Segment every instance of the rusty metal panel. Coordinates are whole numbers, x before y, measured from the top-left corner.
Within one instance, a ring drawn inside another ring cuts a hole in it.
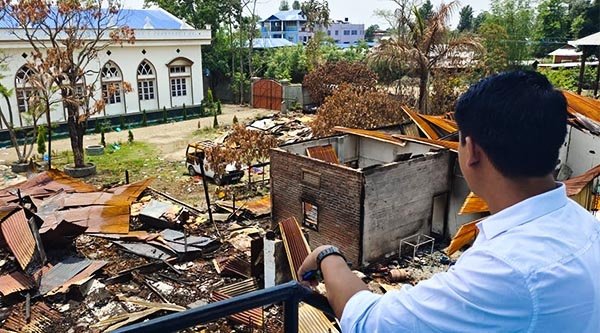
[[[77,192],[81,193],[97,191],[98,189],[93,185],[85,183],[80,180],[70,177],[60,171],[53,169],[36,175],[24,182],[0,191],[0,199],[7,201],[13,201],[18,199],[16,193],[17,189],[20,189],[23,196],[27,196],[42,197],[47,196],[62,190],[69,192]]]
[[[270,195],[266,195],[266,196],[256,199],[245,201],[236,202],[236,208],[244,211],[255,217],[260,217],[265,216],[271,213],[272,206],[271,205],[271,199]],[[225,200],[219,200],[215,202],[215,204],[226,211],[233,212],[233,202]]]
[[[455,121],[447,119],[446,118],[442,116],[420,115],[421,117],[435,126],[436,126],[447,133],[444,134],[448,134],[453,133],[458,131],[458,127]]]
[[[226,286],[212,292],[211,297],[211,302],[215,302],[224,300],[250,292],[258,290],[258,282],[254,279],[249,279],[227,286]],[[233,315],[228,318],[238,323],[248,325],[255,328],[262,328],[264,324],[263,311],[261,307],[238,313]]]
[[[449,246],[445,249],[446,255],[452,255],[470,242],[476,238],[478,231],[476,224],[484,219],[479,219],[465,224],[460,227],[456,234],[453,238]]]
[[[307,155],[310,157],[334,164],[339,164],[339,160],[337,155],[332,145],[328,144],[323,146],[310,147],[306,148]]]
[[[566,188],[568,196],[574,196],[578,194],[592,181],[600,175],[600,165],[598,165],[583,174],[564,181]]]
[[[576,116],[576,114],[579,114],[599,123],[600,123],[600,101],[590,98],[585,97],[568,91],[563,91],[563,95],[564,95],[567,101],[567,110],[571,115]]]
[[[221,275],[230,276],[237,276],[245,278],[251,278],[251,265],[248,259],[244,259],[243,255],[239,255],[230,258],[224,262],[224,264],[220,267]]]
[[[150,244],[144,243],[132,243],[120,241],[112,241],[116,244],[122,247],[128,251],[135,254],[152,259],[165,260],[175,257],[175,253],[165,248],[156,246]]]
[[[460,215],[469,214],[489,212],[489,208],[486,202],[481,198],[472,192],[470,192],[462,206],[458,214]]]
[[[92,264],[91,260],[71,257],[64,260],[53,266],[52,268],[42,275],[39,290],[40,294],[44,295],[47,293],[64,284],[72,278]]]
[[[20,265],[23,270],[27,270],[34,261],[36,261],[41,265],[41,257],[38,251],[35,238],[28,222],[27,218],[23,209],[13,210],[13,213],[9,215],[1,222],[0,227],[3,236],[7,244],[11,251],[15,256]]]
[[[279,226],[281,231],[284,245],[290,266],[291,272],[294,279],[298,280],[297,272],[304,260],[310,252],[310,248],[304,236],[296,219],[292,217],[279,222]]]
[[[8,275],[0,276],[0,295],[6,296],[16,292],[33,289],[35,286],[34,281],[27,276],[20,272],[14,272]]]
[[[420,114],[411,110],[408,106],[404,106],[400,108],[412,119],[425,135],[429,139],[435,140],[439,139],[439,136],[435,130],[424,120]]]
[[[40,233],[44,233],[55,228],[64,221],[87,228],[86,233],[102,233],[125,234],[129,233],[129,223],[130,217],[129,212],[130,206],[90,206],[85,207],[53,212],[46,214],[37,214],[44,222],[40,229]]]
[[[2,328],[10,332],[44,333],[49,331],[53,324],[61,320],[62,318],[59,312],[51,308],[44,303],[37,303],[31,307],[31,319],[27,321],[22,310],[17,310],[13,311],[6,321]]]
[[[309,305],[304,303],[300,303],[299,308],[299,322],[298,333],[320,333],[324,332],[335,333],[339,333],[339,332],[331,321],[327,317],[324,313],[313,307]]]
[[[93,274],[105,266],[109,262],[103,261],[92,261],[90,265],[80,272],[68,280],[64,284],[47,293],[50,295],[61,293],[66,293],[72,285],[82,284],[91,278]]]

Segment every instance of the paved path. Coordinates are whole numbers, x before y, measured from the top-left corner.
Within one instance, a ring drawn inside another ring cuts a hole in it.
[[[213,117],[203,118],[145,127],[132,129],[135,140],[145,142],[156,145],[162,152],[165,159],[176,160],[183,160],[185,148],[190,140],[191,141],[194,132],[200,128],[212,127],[213,123]],[[217,117],[220,125],[231,124],[234,116],[236,116],[240,122],[260,116],[271,114],[275,111],[260,109],[255,109],[233,105],[223,105],[223,114]],[[10,147],[0,149],[0,164],[9,164],[16,160],[16,154],[14,148]],[[127,130],[119,132],[110,132],[105,134],[105,139],[107,143],[118,142],[127,142],[128,136]],[[52,150],[58,152],[67,151],[71,150],[69,138],[57,140],[52,141]],[[100,134],[93,134],[84,136],[84,146],[100,143]]]

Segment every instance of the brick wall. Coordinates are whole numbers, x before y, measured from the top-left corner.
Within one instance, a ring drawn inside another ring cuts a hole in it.
[[[420,232],[430,234],[433,199],[433,196],[450,190],[450,156],[448,151],[444,151],[437,154],[419,158],[375,169],[365,174],[365,199],[363,247],[363,261],[370,262],[392,252],[398,252],[400,239]]]
[[[303,218],[302,201],[305,200],[318,206],[318,231],[308,229],[310,248],[315,248],[320,245],[331,244],[339,247],[351,262],[356,265],[359,261],[360,236],[361,200],[363,177],[361,173],[357,171],[289,153],[279,149],[273,149],[270,156],[271,168],[272,218],[274,223],[292,216],[302,223]],[[318,187],[305,184],[302,179],[303,170],[312,171],[313,181],[316,176],[320,183]]]

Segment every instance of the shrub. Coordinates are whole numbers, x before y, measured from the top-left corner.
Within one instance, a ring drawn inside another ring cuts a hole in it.
[[[320,137],[333,134],[333,127],[338,126],[363,129],[373,129],[402,123],[405,118],[405,113],[401,110],[402,104],[400,101],[390,97],[388,93],[375,90],[370,90],[364,91],[348,84],[343,84],[330,96],[326,99],[324,104],[319,108],[315,120],[310,124],[315,136]]]
[[[183,104],[183,108],[182,106],[183,112],[182,110],[183,114],[183,120],[187,120],[187,111],[186,104]]]
[[[141,125],[142,127],[146,127],[147,125],[147,117],[146,110],[143,110],[142,115],[142,121]]]
[[[234,115],[233,119],[232,121],[234,125],[238,124],[239,122],[237,116]]]
[[[221,103],[220,101],[217,101],[216,111],[217,115],[221,115],[222,114],[222,110]]]
[[[37,140],[37,151],[42,157],[46,152],[46,138],[47,132],[45,126],[40,126],[38,127]]]
[[[119,126],[121,130],[124,130],[126,128],[125,119],[122,114],[121,116],[120,114],[119,119]]]
[[[215,112],[213,122],[213,128],[218,128],[219,126],[217,115]]]
[[[132,131],[130,130],[128,130],[128,142],[131,143],[134,141],[134,136]]]
[[[331,62],[321,65],[304,77],[303,85],[308,91],[313,101],[318,104],[322,104],[328,96],[332,95],[336,88],[345,83],[349,84],[359,89],[366,90],[370,90],[375,88],[377,83],[377,75],[363,63],[358,62],[339,61],[335,62]]]
[[[165,105],[163,108],[163,117],[162,121],[163,123],[167,123],[168,119],[167,110]]]

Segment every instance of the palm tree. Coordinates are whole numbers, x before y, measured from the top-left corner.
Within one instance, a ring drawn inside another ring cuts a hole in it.
[[[406,0],[393,0],[401,6],[396,12],[397,27],[395,31],[395,36],[382,42],[369,57],[370,63],[379,68],[384,68],[390,71],[405,70],[407,74],[417,75],[419,80],[418,107],[423,114],[428,114],[430,110],[428,105],[430,76],[435,68],[462,53],[481,49],[479,42],[471,35],[452,32],[448,25],[449,18],[459,5],[456,0],[446,4],[442,3],[426,20],[416,6],[412,6],[412,10],[401,10],[406,7]]]

